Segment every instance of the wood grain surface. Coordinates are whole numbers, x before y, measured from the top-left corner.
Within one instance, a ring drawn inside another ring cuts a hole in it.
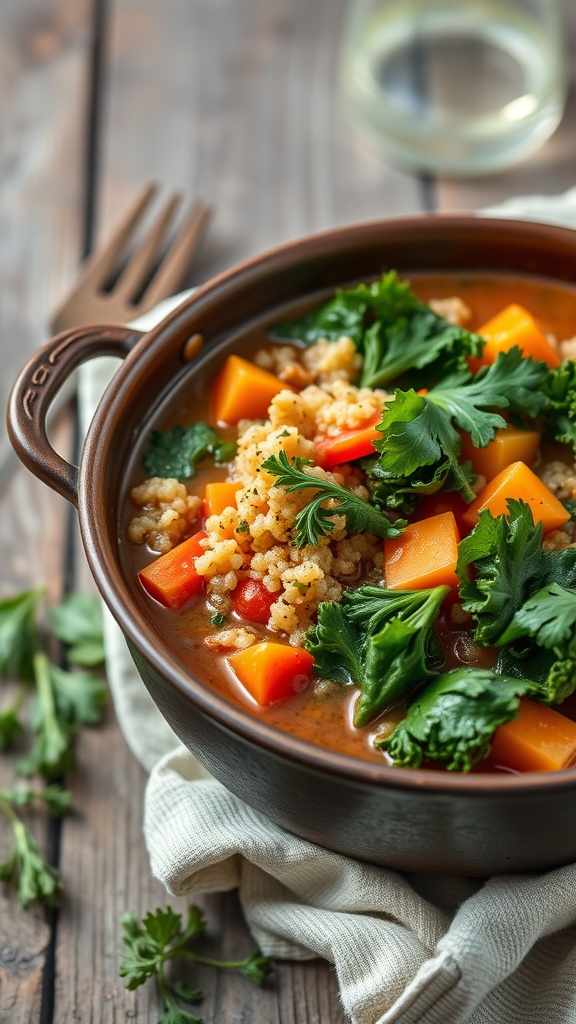
[[[0,401],[5,402],[11,380],[25,357],[45,336],[50,312],[64,293],[83,250],[110,228],[144,181],[155,177],[166,191],[177,185],[188,198],[198,194],[213,204],[216,212],[210,235],[187,283],[201,282],[240,259],[282,241],[331,225],[424,210],[471,210],[519,193],[557,192],[575,183],[576,128],[573,92],[560,130],[532,160],[502,175],[463,181],[435,180],[398,170],[373,151],[342,113],[337,84],[338,48],[346,0],[74,0],[2,0],[0,15],[0,335],[3,373],[0,379]],[[73,793],[75,813],[59,829],[47,828],[41,815],[30,817],[33,829],[60,864],[67,896],[58,915],[47,916],[40,910],[19,911],[12,896],[0,889],[0,1024],[118,1024],[127,1020],[156,1021],[160,1007],[152,984],[129,994],[118,976],[119,916],[127,907],[139,914],[168,901],[183,910],[183,901],[168,899],[151,876],[142,836],[144,773],[130,754],[109,707],[103,727],[82,732],[76,767],[67,780]],[[1,593],[7,594],[41,582],[54,598],[73,580],[82,590],[91,586],[73,520],[62,501],[17,468],[1,492]],[[270,983],[260,993],[244,979],[201,968],[194,979],[206,995],[200,1011],[208,1024],[344,1024],[336,982],[329,965],[319,961],[302,964],[277,963]],[[235,894],[202,898],[209,926],[208,949],[221,956],[240,957],[252,946]],[[572,67],[576,53],[576,9],[565,5]],[[71,452],[71,417],[59,426],[58,445]],[[0,784],[13,782],[13,758],[1,756]]]

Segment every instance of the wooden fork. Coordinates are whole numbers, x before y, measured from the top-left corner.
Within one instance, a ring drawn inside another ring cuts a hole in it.
[[[50,328],[55,334],[71,327],[91,323],[127,323],[154,307],[161,299],[166,298],[176,291],[200,244],[211,212],[210,208],[198,199],[193,202],[179,230],[166,246],[166,239],[182,197],[177,192],[171,195],[151,225],[129,253],[129,247],[159,186],[154,183],[148,183],[142,191],[108,240],[85,261],[71,291],[50,319]]]

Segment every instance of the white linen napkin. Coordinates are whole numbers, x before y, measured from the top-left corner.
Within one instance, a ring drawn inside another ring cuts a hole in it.
[[[295,837],[246,805],[217,782],[179,742],[148,695],[134,667],[117,624],[106,611],[105,628],[108,678],[119,723],[131,751],[151,774],[146,793],[144,829],[152,871],[171,894],[187,896],[237,888],[249,928],[262,951],[269,955],[296,960],[322,956],[334,964],[344,1010],[356,1024],[576,1024],[576,864],[545,873],[493,877],[485,882],[454,877],[407,875],[358,862]],[[518,217],[576,226],[576,187],[560,197],[523,197],[481,212],[495,216]],[[98,400],[116,364],[114,360],[99,360],[80,369],[80,405],[85,425],[89,423]],[[189,293],[165,302],[133,325],[145,330],[151,328]]]

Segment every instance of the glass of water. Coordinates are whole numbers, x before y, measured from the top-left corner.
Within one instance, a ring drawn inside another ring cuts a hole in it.
[[[350,0],[341,56],[341,72],[343,95],[352,115],[377,144],[399,162],[418,169],[457,175],[468,175],[500,170],[521,160],[537,149],[554,131],[562,118],[567,88],[567,80],[559,0]]]

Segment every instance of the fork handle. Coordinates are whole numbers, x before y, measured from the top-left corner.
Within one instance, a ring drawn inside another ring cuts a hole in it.
[[[143,335],[138,331],[118,325],[77,327],[59,334],[36,351],[23,368],[11,392],[7,414],[8,433],[16,453],[30,471],[76,506],[78,502],[78,468],[69,463],[56,452],[49,441],[46,428],[46,419],[49,408],[57,397],[67,379],[80,364],[97,357],[111,355],[124,359]]]

